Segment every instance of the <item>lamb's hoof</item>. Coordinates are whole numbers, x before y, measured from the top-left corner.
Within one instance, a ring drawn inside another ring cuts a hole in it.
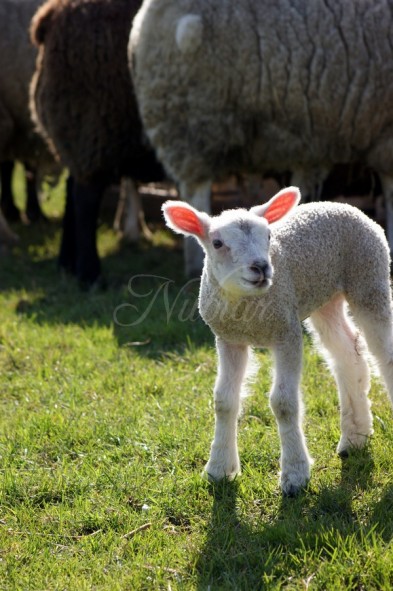
[[[219,484],[226,481],[231,482],[235,480],[240,474],[240,472],[227,475],[220,477],[215,476],[209,473],[205,470],[203,470],[201,474],[202,479],[209,483],[214,485]]]
[[[347,459],[349,457],[349,453],[348,449],[342,449],[337,452],[340,458],[343,459]]]
[[[231,469],[226,470],[222,467],[214,466],[209,463],[207,463],[202,473],[202,478],[207,481],[211,483],[218,483],[224,480],[231,481],[235,479],[241,472],[240,468],[240,464],[231,467]]]
[[[345,459],[349,457],[352,450],[363,449],[366,445],[370,436],[372,435],[373,431],[371,428],[369,434],[367,435],[356,433],[349,436],[342,437],[337,447],[337,453],[341,459]]]
[[[216,484],[220,482],[222,479],[216,477],[211,474],[210,474],[204,469],[201,474],[202,479],[212,484]]]
[[[306,487],[304,486],[297,487],[293,485],[292,485],[287,488],[282,490],[283,497],[288,498],[294,498],[299,495],[302,491],[304,491]]]
[[[301,491],[305,490],[309,482],[310,478],[310,467],[306,462],[302,462],[297,465],[297,469],[292,468],[291,470],[284,471],[282,472],[280,482],[283,496],[288,497],[294,497],[298,495]]]

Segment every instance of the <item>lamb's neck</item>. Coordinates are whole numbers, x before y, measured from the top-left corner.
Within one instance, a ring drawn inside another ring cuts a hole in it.
[[[222,302],[222,304],[227,303],[232,303],[232,299],[230,294],[222,288],[215,276],[211,266],[208,262],[205,262],[202,277],[202,284],[208,288],[208,292],[215,298],[216,298]]]

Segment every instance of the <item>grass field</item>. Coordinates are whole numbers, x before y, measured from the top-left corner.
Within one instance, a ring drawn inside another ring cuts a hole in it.
[[[71,278],[61,276],[56,267],[62,205],[61,186],[43,206],[52,221],[37,228],[17,226],[22,242],[12,253],[0,255],[0,462],[1,484],[0,527],[0,589],[5,590],[280,590],[390,590],[393,586],[393,427],[391,406],[376,380],[371,388],[376,431],[367,448],[342,462],[334,453],[339,436],[338,402],[333,380],[305,337],[303,390],[306,406],[305,427],[310,451],[315,460],[310,488],[295,499],[282,499],[278,486],[279,440],[267,398],[270,382],[270,356],[258,351],[261,368],[252,395],[245,402],[239,437],[243,474],[234,482],[213,487],[199,477],[208,456],[214,423],[212,392],[215,375],[214,338],[195,313],[197,282],[187,284],[182,274],[182,252],[170,234],[157,230],[153,244],[121,248],[108,225],[100,226],[100,250],[109,287],[105,292],[81,293]],[[19,176],[15,185],[20,201],[24,192]]]

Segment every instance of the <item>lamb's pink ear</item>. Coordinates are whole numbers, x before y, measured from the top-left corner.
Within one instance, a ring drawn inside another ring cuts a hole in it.
[[[163,212],[166,223],[175,232],[187,235],[192,235],[202,240],[206,237],[207,231],[207,223],[208,215],[198,211],[187,204],[177,201],[168,201],[162,205]]]
[[[257,215],[266,219],[270,224],[283,219],[297,206],[301,198],[299,189],[296,187],[289,187],[280,191],[265,204],[251,208],[251,211]]]

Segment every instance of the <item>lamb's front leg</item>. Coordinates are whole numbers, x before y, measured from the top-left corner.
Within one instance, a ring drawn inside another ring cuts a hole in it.
[[[275,377],[270,399],[270,404],[277,421],[281,443],[281,487],[284,495],[293,496],[298,493],[301,488],[305,486],[310,477],[310,468],[311,460],[308,453],[302,426],[302,402],[299,388],[300,382],[302,359],[302,336],[300,327],[295,334],[287,335],[285,342],[274,348],[275,366]]]
[[[218,481],[224,478],[233,479],[240,471],[240,464],[237,445],[237,422],[240,410],[240,399],[241,387],[245,374],[250,353],[248,347],[229,344],[217,338],[217,348],[219,360],[218,365],[218,373],[214,390],[215,416],[215,431],[214,438],[211,448],[210,458],[205,468],[205,473],[210,480]]]

